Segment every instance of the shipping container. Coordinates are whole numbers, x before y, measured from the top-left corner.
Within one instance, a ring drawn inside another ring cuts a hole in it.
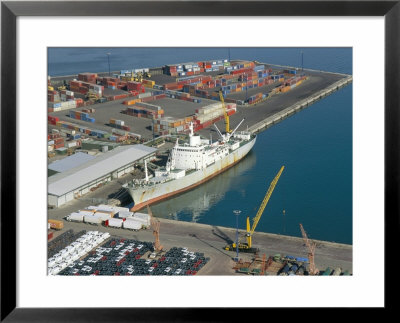
[[[50,223],[50,228],[54,229],[59,230],[63,229],[64,225],[64,223],[62,221],[58,220],[49,219],[48,222],[49,225]]]
[[[122,228],[122,225],[124,221],[122,220],[124,219],[115,218],[111,218],[106,220],[105,225],[111,227]]]
[[[139,221],[135,219],[131,218],[126,218],[122,225],[124,229],[136,230],[140,230],[141,229],[143,224]]]

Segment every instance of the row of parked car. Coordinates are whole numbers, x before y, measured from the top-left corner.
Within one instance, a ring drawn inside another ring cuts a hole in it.
[[[174,247],[166,252],[156,253],[151,242],[145,242],[136,240],[132,240],[112,238],[101,246],[92,251],[84,258],[80,261],[73,262],[58,274],[61,275],[142,275],[195,275],[210,259],[203,256],[205,254],[190,251],[186,248],[180,248]]]

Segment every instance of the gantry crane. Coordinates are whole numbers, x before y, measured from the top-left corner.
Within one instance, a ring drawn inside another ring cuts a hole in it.
[[[320,271],[316,268],[314,260],[316,244],[315,242],[309,240],[305,231],[301,223],[300,222],[300,227],[304,241],[308,249],[309,267],[309,274],[312,275],[317,275],[319,272]]]
[[[150,208],[148,204],[147,206],[147,209],[149,214],[151,218],[151,226],[153,230],[153,235],[155,236],[154,249],[157,251],[162,251],[163,247],[160,243],[159,237],[160,221],[154,218]]]
[[[219,92],[220,101],[221,101],[224,113],[225,121],[225,131],[227,134],[231,132],[229,121],[229,117],[227,113],[224,101],[223,95],[221,89]]]
[[[246,222],[246,235],[247,243],[241,243],[243,236],[238,242],[238,250],[244,252],[258,252],[257,248],[252,248],[252,236],[267,204],[281,175],[284,169],[283,165],[271,183],[267,192],[254,219],[253,220],[253,224],[250,230],[250,221],[248,216]],[[226,246],[225,250],[236,251],[236,242]]]

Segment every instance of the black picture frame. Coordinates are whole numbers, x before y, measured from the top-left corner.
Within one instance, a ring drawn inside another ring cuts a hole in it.
[[[16,136],[9,136],[16,133],[16,46],[17,40],[16,19],[20,16],[385,16],[385,139],[384,150],[385,168],[384,172],[385,244],[385,309],[391,309],[394,305],[389,296],[397,287],[398,274],[389,265],[391,255],[397,255],[396,248],[398,244],[393,238],[397,239],[399,231],[399,141],[400,71],[400,1],[374,1],[359,1],[189,1],[102,1],[93,6],[93,2],[77,1],[2,1],[1,6],[1,286],[1,322],[83,322],[88,321],[105,322],[150,321],[159,322],[216,321],[237,320],[240,309],[218,308],[210,312],[210,317],[206,319],[203,308],[149,308],[145,309],[89,308],[16,308],[16,273],[16,244],[10,246],[8,242],[16,238],[16,160]]]

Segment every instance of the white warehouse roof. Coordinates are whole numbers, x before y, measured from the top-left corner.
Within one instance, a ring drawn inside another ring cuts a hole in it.
[[[48,178],[48,194],[57,196],[61,196],[110,173],[146,156],[156,151],[157,149],[143,145],[130,145],[128,146],[121,146],[116,148],[109,152],[103,154],[79,166],[61,173],[56,174]]]
[[[64,172],[69,170],[70,169],[75,168],[83,164],[84,164],[93,159],[96,158],[95,156],[80,152],[76,153],[60,160],[57,160],[52,163],[48,165],[48,169],[58,172]]]

